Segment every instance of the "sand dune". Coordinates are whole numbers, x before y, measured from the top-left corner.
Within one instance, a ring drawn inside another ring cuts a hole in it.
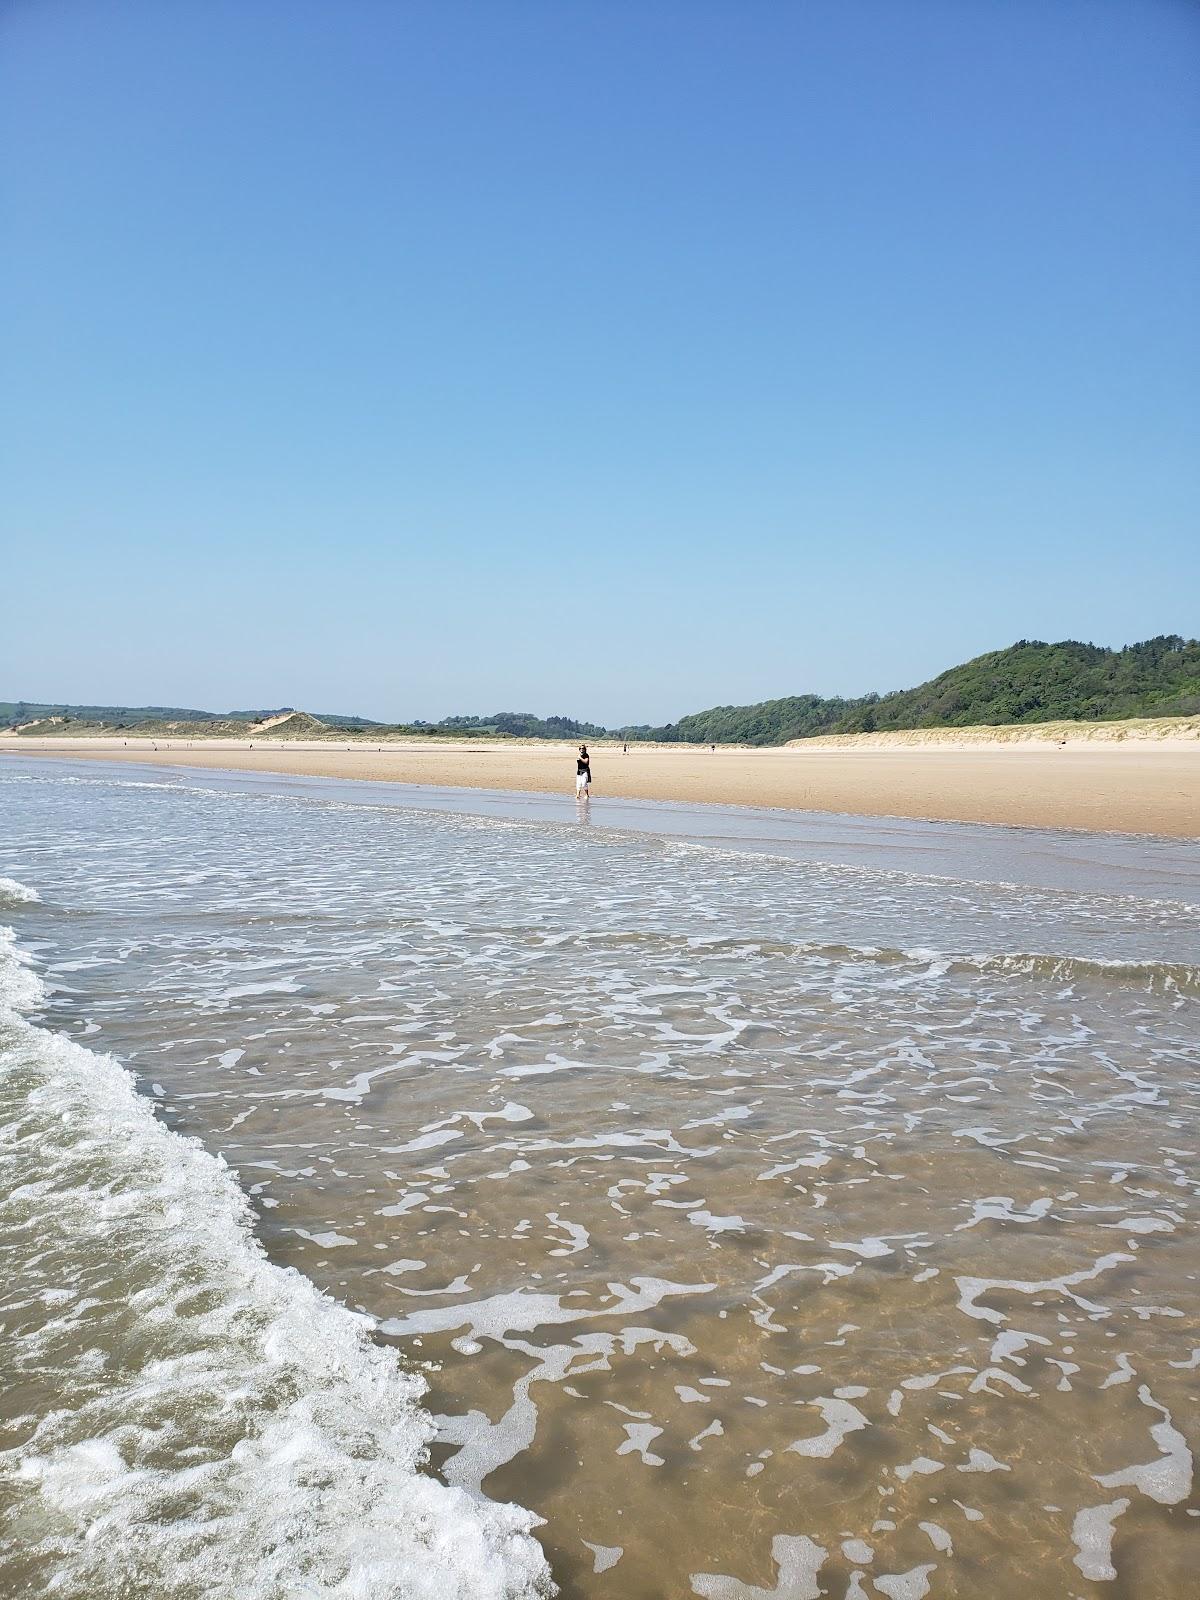
[[[1184,748],[1200,742],[1200,717],[1164,717],[1091,722],[1054,721],[1034,724],[925,728],[843,735],[793,741],[789,748],[850,749],[880,749],[922,747],[963,748],[990,748],[996,746],[1029,746],[1093,744],[1174,744]]]

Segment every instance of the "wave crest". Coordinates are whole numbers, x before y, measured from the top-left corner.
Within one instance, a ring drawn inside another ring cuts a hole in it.
[[[0,909],[6,909],[22,905],[40,903],[41,898],[37,891],[12,878],[0,876]]]

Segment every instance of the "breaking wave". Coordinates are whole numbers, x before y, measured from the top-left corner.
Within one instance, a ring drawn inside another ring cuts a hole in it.
[[[0,1591],[78,1600],[322,1597],[357,1600],[510,1600],[555,1592],[527,1510],[469,1497],[421,1471],[433,1425],[418,1403],[425,1383],[371,1338],[372,1322],[344,1308],[296,1271],[271,1264],[254,1235],[251,1208],[223,1160],[162,1124],[123,1066],[27,1020],[46,993],[7,928],[0,947],[0,1258],[4,1319],[13,1338],[0,1423],[0,1474],[7,1508],[0,1519]],[[6,879],[6,892],[24,904],[37,897]]]
[[[1181,963],[1108,961],[1038,953],[1014,953],[961,959],[955,964],[980,970],[1033,978],[1070,985],[1082,982],[1140,990],[1155,994],[1200,995],[1200,967]]]
[[[1041,952],[975,953],[824,942],[797,942],[768,937],[697,936],[650,930],[625,930],[618,932],[592,931],[557,936],[555,942],[591,949],[620,949],[626,947],[674,948],[698,954],[734,954],[748,959],[780,956],[839,965],[869,964],[884,967],[912,967],[915,977],[967,973],[1031,979],[1062,986],[1086,984],[1139,990],[1160,995],[1200,996],[1200,966],[1184,963],[1107,960]],[[503,933],[523,933],[528,939],[545,941],[541,930],[503,928]]]
[[[40,897],[37,891],[9,877],[0,877],[0,909],[7,909],[22,905],[40,903]]]

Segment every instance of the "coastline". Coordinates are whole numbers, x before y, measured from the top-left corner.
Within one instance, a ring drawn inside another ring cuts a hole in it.
[[[595,797],[759,807],[790,811],[1145,835],[1178,839],[1200,838],[1200,743],[1186,738],[1133,738],[1123,742],[1110,736],[1054,742],[1050,738],[901,742],[894,736],[854,736],[854,744],[817,741],[772,748],[657,746],[594,744]],[[469,741],[322,741],[70,738],[0,738],[0,755],[33,756],[459,788],[548,794],[568,792],[573,784],[572,744]]]

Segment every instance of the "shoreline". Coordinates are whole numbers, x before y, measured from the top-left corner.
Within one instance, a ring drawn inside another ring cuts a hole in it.
[[[1037,741],[879,743],[879,735],[850,746],[819,742],[764,748],[631,745],[625,755],[618,745],[596,742],[594,797],[756,807],[785,811],[1124,834],[1183,840],[1200,838],[1200,743],[1184,739]],[[470,742],[369,741],[193,740],[45,737],[0,739],[0,754],[378,782],[561,796],[573,789],[573,745]]]

